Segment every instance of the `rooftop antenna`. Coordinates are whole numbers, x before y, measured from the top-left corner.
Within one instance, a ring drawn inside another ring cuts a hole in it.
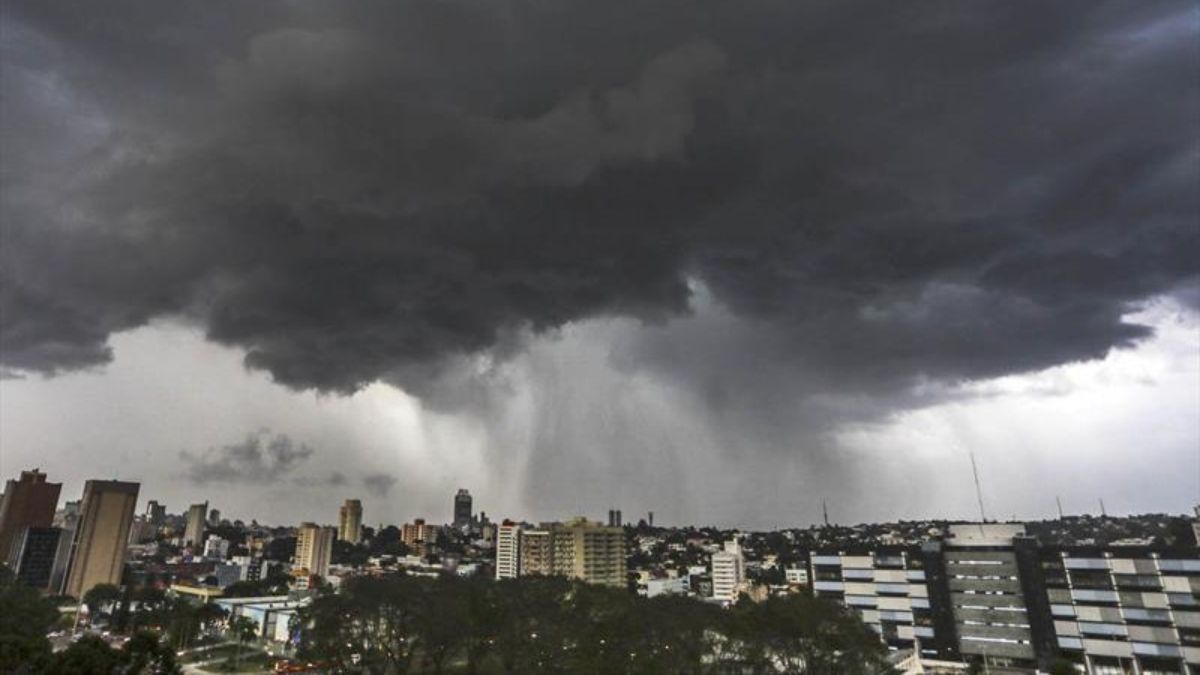
[[[1058,512],[1059,518],[1060,520],[1064,519],[1064,515],[1061,500],[1056,494],[1056,501]]]
[[[825,527],[829,527],[829,519],[826,500],[823,498],[822,502],[823,514],[824,523]]]
[[[1099,503],[1102,517],[1106,517],[1107,516],[1104,503],[1102,498],[1099,498]]]
[[[980,480],[976,460],[973,449],[968,450],[972,468],[974,482],[980,515],[981,522],[986,522],[986,518]]]

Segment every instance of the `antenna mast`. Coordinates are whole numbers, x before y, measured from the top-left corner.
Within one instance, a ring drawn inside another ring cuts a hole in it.
[[[981,522],[986,522],[986,518],[980,480],[976,460],[973,449],[968,450],[970,457],[973,475],[980,515]]]
[[[827,528],[829,525],[829,519],[826,500],[823,497],[822,503],[824,524]]]
[[[1060,520],[1064,519],[1064,515],[1062,506],[1060,498],[1056,495],[1056,502],[1058,510],[1059,518]]]

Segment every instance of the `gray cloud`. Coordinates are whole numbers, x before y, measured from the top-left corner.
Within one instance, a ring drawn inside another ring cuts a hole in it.
[[[242,442],[211,449],[201,453],[181,452],[180,458],[187,467],[183,476],[197,484],[216,483],[261,483],[286,477],[313,454],[313,449],[306,445],[297,443],[285,434],[271,435],[269,431],[262,430],[247,436]]]
[[[7,369],[53,373],[106,362],[108,336],[166,315],[196,324],[213,340],[246,349],[246,363],[290,387],[348,392],[380,378],[450,406],[466,358],[513,355],[524,337],[595,317],[630,317],[660,328],[615,338],[614,365],[664,374],[720,412],[822,423],[920,404],[919,389],[1095,358],[1145,338],[1150,329],[1123,319],[1144,300],[1167,293],[1196,298],[1200,160],[1200,39],[1194,7],[1187,2],[928,5],[882,8],[872,3],[682,3],[401,3],[291,11],[283,4],[223,14],[205,3],[108,7],[13,3],[6,26],[2,111],[4,133],[0,321]]]
[[[387,474],[379,473],[365,475],[361,481],[371,494],[378,497],[383,497],[387,495],[398,480],[396,477]]]

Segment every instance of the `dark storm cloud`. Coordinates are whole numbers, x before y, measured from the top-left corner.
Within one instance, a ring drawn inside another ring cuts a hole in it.
[[[827,392],[835,396],[903,392],[922,382],[956,382],[1094,358],[1147,336],[1148,329],[1122,319],[1142,301],[1168,292],[1195,298],[1200,131],[1200,19],[1193,3],[702,3],[639,2],[409,2],[302,8],[298,5],[12,3],[7,16],[3,66],[3,247],[0,270],[4,366],[13,370],[57,372],[107,361],[109,335],[161,317],[179,317],[202,326],[210,339],[247,350],[246,363],[293,387],[348,392],[380,378],[421,392],[436,375],[436,364],[510,345],[514,336],[596,316],[629,316],[657,323],[689,311],[697,284],[737,318],[737,336],[689,334],[685,343],[655,338],[628,347],[624,362],[675,371],[717,405],[745,390]]]
[[[256,483],[277,480],[288,475],[313,454],[312,448],[295,442],[285,434],[272,435],[264,430],[247,436],[242,442],[210,449],[202,453],[181,452],[180,458],[186,466],[184,474],[186,478],[198,484],[247,482]]]

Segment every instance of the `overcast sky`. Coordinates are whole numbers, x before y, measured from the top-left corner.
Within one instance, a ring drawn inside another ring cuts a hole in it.
[[[467,486],[490,516],[542,519],[621,508],[629,519],[653,509],[658,522],[769,527],[817,522],[823,498],[838,522],[977,515],[968,453],[977,455],[989,517],[1049,517],[1058,494],[1069,511],[1180,512],[1200,501],[1200,8],[1191,2],[942,3],[424,0],[381,3],[8,2],[0,27],[0,467],[6,477],[39,465],[74,498],[87,477],[135,479],[174,512],[205,498],[228,515],[282,523],[333,519],[342,498],[362,497],[368,523],[449,517],[453,491]]]

